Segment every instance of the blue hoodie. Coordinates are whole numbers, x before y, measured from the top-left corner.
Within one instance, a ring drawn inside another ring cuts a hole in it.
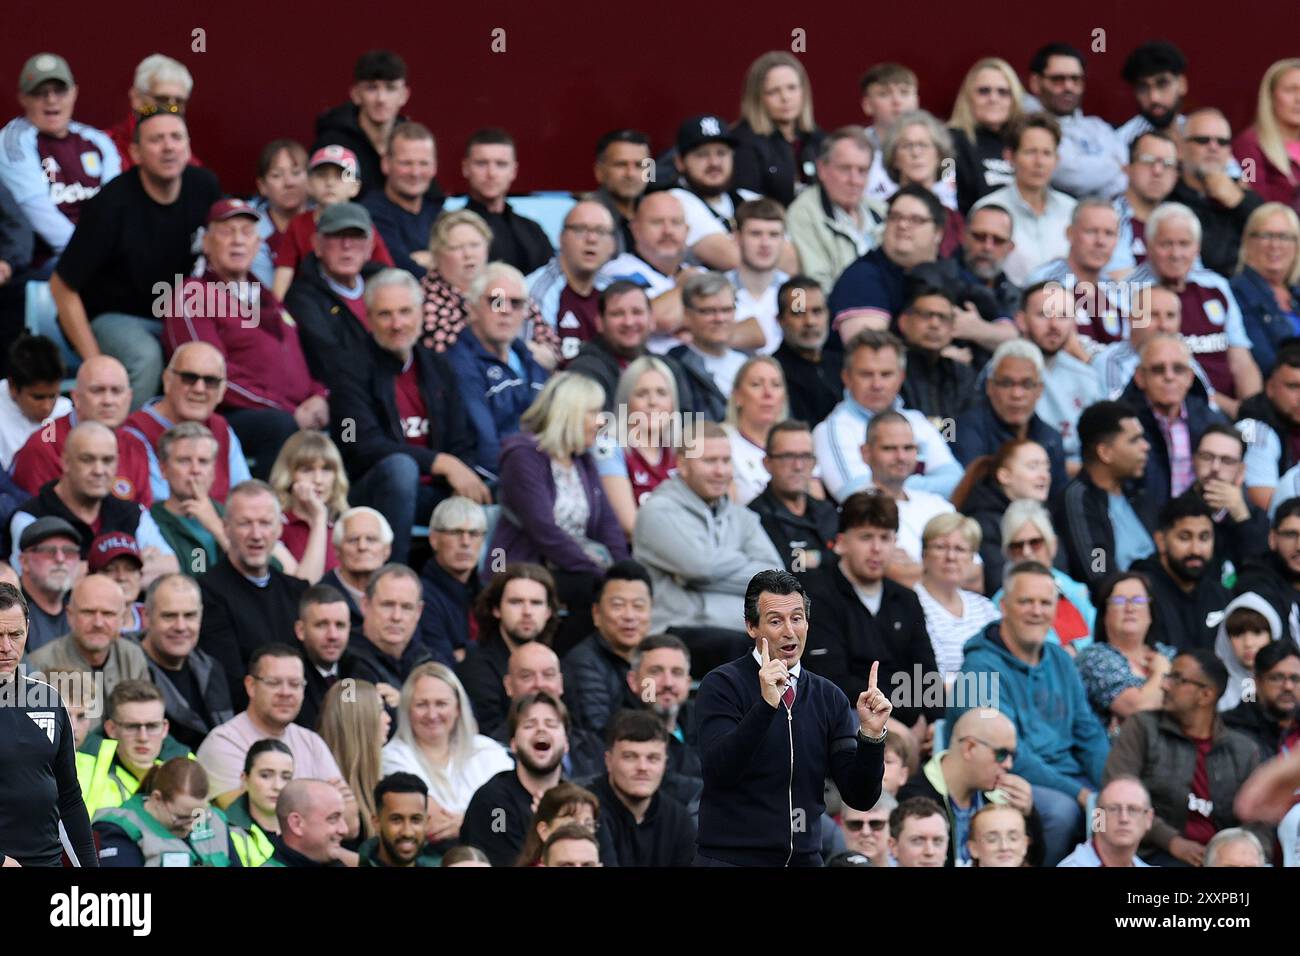
[[[1103,728],[1088,703],[1085,690],[1072,659],[1059,645],[1044,643],[1038,665],[1030,666],[1013,655],[1005,646],[1000,633],[1001,622],[995,622],[964,645],[964,661],[956,689],[980,686],[974,677],[964,684],[965,675],[993,674],[997,682],[990,685],[991,699],[985,702],[983,688],[978,701],[968,700],[949,708],[949,726],[953,725],[964,711],[983,704],[994,706],[1011,720],[1017,731],[1017,750],[1013,771],[1035,786],[1051,788],[1073,796],[1080,790],[1079,778],[1085,780],[1092,790],[1098,791],[1110,747]]]

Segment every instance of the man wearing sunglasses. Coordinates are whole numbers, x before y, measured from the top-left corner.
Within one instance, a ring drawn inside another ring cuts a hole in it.
[[[1181,174],[1169,198],[1192,209],[1202,225],[1201,258],[1206,267],[1226,277],[1231,277],[1237,270],[1239,250],[1246,221],[1252,212],[1264,202],[1263,198],[1237,181],[1232,174],[1235,163],[1231,150],[1232,132],[1229,122],[1222,112],[1214,108],[1194,110],[1186,119],[1181,148]]]
[[[1061,127],[1060,161],[1052,179],[1052,186],[1076,197],[1095,195],[1110,199],[1122,194],[1127,186],[1123,168],[1127,158],[1125,145],[1108,122],[1097,116],[1084,116],[1081,105],[1086,86],[1084,56],[1079,50],[1065,43],[1048,43],[1035,53],[1029,65],[1029,96],[1025,97],[1021,107],[1028,113],[1041,109],[1055,116]]]
[[[1206,845],[1217,831],[1239,825],[1233,804],[1237,792],[1261,760],[1257,746],[1249,737],[1227,727],[1215,710],[1229,678],[1226,668],[1210,649],[1180,652],[1164,680],[1164,702],[1162,711],[1140,711],[1127,719],[1105,765],[1104,783],[1120,776],[1136,776],[1150,792],[1155,818],[1140,851],[1147,863],[1159,866],[1203,866]],[[1266,826],[1253,825],[1261,838],[1271,845],[1274,839]]]
[[[969,865],[971,860],[968,844],[974,814],[987,804],[1005,804],[1021,812],[1026,818],[1026,829],[1031,835],[1031,855],[1041,859],[1043,842],[1040,822],[1034,812],[1032,786],[1023,778],[1011,773],[1017,751],[1015,726],[1006,716],[994,709],[976,708],[965,712],[952,727],[947,750],[937,751],[916,776],[900,789],[898,798],[927,797],[946,810],[951,836],[948,847],[947,866]]]
[[[889,849],[889,821],[891,813],[898,804],[897,799],[887,792],[882,792],[875,806],[870,811],[861,811],[844,804],[840,814],[840,825],[848,850],[866,856],[874,867],[887,867],[892,866]]]

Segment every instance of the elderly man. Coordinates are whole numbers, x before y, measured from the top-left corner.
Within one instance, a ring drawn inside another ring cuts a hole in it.
[[[1081,358],[1085,361],[1106,345],[1123,339],[1125,332],[1117,294],[1105,280],[1104,270],[1114,254],[1118,237],[1119,215],[1112,204],[1100,198],[1092,197],[1081,200],[1075,207],[1066,234],[1069,245],[1066,255],[1043,264],[1026,280],[1030,288],[1041,283],[1053,283],[1070,307],[1066,310],[1076,322],[1078,336],[1083,346]]]
[[[225,560],[200,577],[204,610],[199,645],[222,665],[237,709],[248,703],[243,691],[249,657],[256,648],[272,643],[290,641],[298,611],[298,602],[309,583],[283,573],[270,564],[272,552],[281,535],[283,523],[279,501],[270,486],[253,479],[235,486],[228,498],[223,523],[228,543]]]
[[[697,270],[685,267],[688,251],[686,243],[687,225],[681,201],[669,191],[645,194],[638,203],[630,227],[634,241],[633,247],[607,263],[599,272],[596,282],[598,286],[608,286],[619,280],[629,280],[642,287],[650,301],[653,333],[649,345],[651,351],[661,355],[677,343],[672,334],[680,328],[683,320],[682,283]]]
[[[84,420],[98,422],[115,431],[119,450],[118,473],[113,483],[113,495],[148,507],[153,501],[149,477],[148,451],[138,435],[123,427],[129,413],[132,394],[126,370],[118,360],[108,355],[100,355],[87,360],[78,371],[72,395],[73,411],[47,424],[32,434],[16,455],[13,464],[14,483],[35,495],[45,483],[61,477],[63,446],[71,429]]]
[[[450,365],[441,355],[415,344],[421,332],[423,294],[417,281],[407,272],[390,268],[367,281],[365,297],[370,331],[366,347],[353,353],[349,370],[338,382],[332,394],[332,430],[353,480],[352,503],[371,505],[385,515],[394,532],[392,556],[399,561],[407,560],[411,527],[426,520],[438,500],[459,493],[483,505],[491,500],[486,486],[473,467],[477,446],[473,428]]]
[[[477,451],[473,464],[482,472],[494,474],[498,471],[502,440],[520,430],[519,418],[540,393],[548,374],[521,339],[528,293],[523,275],[511,265],[492,262],[476,274],[468,291],[468,325],[445,355],[455,377],[476,437]]]
[[[1260,838],[1249,830],[1238,827],[1231,827],[1218,832],[1206,846],[1203,863],[1204,867],[1256,868],[1269,866],[1268,857]]]
[[[1093,356],[1091,364],[1099,376],[1105,397],[1117,400],[1129,385],[1139,363],[1139,352],[1147,340],[1158,334],[1178,335],[1181,327],[1181,303],[1176,293],[1162,286],[1152,285],[1135,290],[1131,301],[1128,339],[1112,343]],[[1215,398],[1214,389],[1200,363],[1193,356],[1191,364],[1195,378],[1193,388],[1209,402]]]
[[[70,523],[56,516],[46,516],[28,525],[18,541],[17,550],[22,560],[19,586],[28,606],[28,633],[26,645],[28,651],[34,651],[67,633],[66,599],[76,579],[81,558],[82,536]]]
[[[123,172],[135,165],[130,149],[139,116],[147,111],[160,109],[185,113],[193,90],[193,80],[189,70],[179,60],[157,53],[146,57],[136,66],[131,87],[127,93],[129,112],[125,119],[107,131],[121,156]],[[197,157],[191,156],[190,165],[202,166]]]
[[[351,625],[350,630],[359,630],[362,623],[361,601],[367,584],[373,572],[387,563],[390,557],[393,538],[392,528],[382,514],[374,509],[362,506],[347,509],[336,521],[333,534],[333,543],[339,557],[339,564],[320,579],[320,584],[334,587],[342,593],[348,605]]]
[[[288,783],[278,797],[276,807],[279,835],[272,839],[276,852],[261,865],[265,867],[288,867],[305,868],[346,866],[340,858],[342,841],[349,835],[345,802],[336,788],[324,780],[299,778]]]
[[[182,344],[172,355],[163,375],[163,395],[147,403],[127,419],[125,426],[143,441],[149,454],[149,474],[154,502],[164,500],[170,492],[154,449],[163,433],[177,423],[187,421],[200,422],[209,429],[218,442],[212,497],[224,502],[231,487],[251,477],[240,439],[225,418],[215,411],[224,398],[227,381],[227,367],[222,351],[204,341]]]
[[[434,189],[437,170],[437,150],[433,133],[422,124],[406,121],[394,125],[388,137],[385,151],[380,161],[383,175],[383,188],[368,188],[379,184],[363,183],[367,190],[358,202],[370,212],[375,228],[392,255],[395,265],[420,278],[434,263],[427,244],[433,227],[443,207],[442,197]]]
[[[39,518],[51,515],[67,521],[81,536],[82,557],[88,556],[91,541],[100,533],[115,531],[127,532],[135,538],[143,550],[146,584],[162,573],[176,570],[176,558],[151,517],[139,504],[114,497],[111,493],[112,482],[117,470],[117,438],[109,428],[96,422],[84,422],[70,432],[63,451],[63,475],[56,480],[48,482],[15,513],[11,521],[11,540],[21,544],[23,530]],[[11,560],[15,567],[21,567],[20,554],[16,551]]]
[[[185,281],[169,304],[163,326],[163,344],[170,353],[186,342],[206,341],[225,356],[230,378],[219,405],[250,456],[255,460],[256,477],[267,478],[280,447],[298,428],[319,429],[329,423],[325,388],[311,377],[298,337],[297,325],[268,288],[253,280],[250,270],[260,242],[258,234],[259,213],[253,205],[240,199],[222,199],[210,209],[204,238],[205,274]]]
[[[1151,828],[1154,818],[1150,795],[1140,780],[1132,776],[1115,776],[1099,791],[1095,808],[1103,815],[1096,826],[1090,827],[1088,837],[1056,866],[1062,867],[1149,867],[1136,853]]]
[[[200,575],[220,561],[228,545],[223,523],[224,507],[211,496],[219,444],[204,424],[188,420],[168,429],[157,442],[156,454],[170,493],[167,498],[154,504],[150,513],[163,536],[175,553],[183,574]]]
[[[1051,465],[1053,494],[1060,493],[1068,480],[1063,443],[1060,433],[1035,413],[1044,390],[1046,369],[1041,350],[1032,342],[1014,339],[999,345],[986,367],[984,394],[969,410],[957,417],[953,431],[954,445],[952,453],[966,467],[977,457],[992,454],[1007,441],[1016,438],[1029,438],[1047,449]]]
[[[202,611],[201,592],[197,582],[185,575],[172,574],[160,578],[147,590],[145,603],[146,629],[140,639],[140,646],[147,658],[150,678],[161,691],[172,736],[192,750],[196,750],[210,731],[234,716],[229,689],[224,672],[214,658],[198,648]]]
[[[788,233],[798,253],[802,272],[818,282],[823,290],[830,290],[844,269],[876,247],[885,218],[883,203],[867,197],[866,189],[874,155],[873,148],[865,130],[859,126],[847,126],[834,131],[822,141],[817,162],[817,182],[799,194],[788,209]]]
[[[433,553],[420,571],[424,604],[416,639],[438,660],[459,662],[464,659],[469,642],[473,603],[482,589],[476,571],[487,527],[486,515],[482,506],[462,496],[453,496],[438,504],[430,517],[429,540]]]
[[[736,315],[736,292],[724,274],[717,272],[692,275],[680,286],[684,313],[684,326],[691,336],[690,342],[676,346],[667,353],[684,371],[689,396],[682,396],[680,402],[682,408],[691,408],[713,421],[724,420],[736,373],[747,359],[747,355],[730,346]]]
[[[1157,284],[1176,292],[1181,304],[1181,332],[1192,351],[1204,367],[1216,392],[1216,403],[1225,414],[1236,417],[1241,401],[1259,393],[1263,383],[1260,372],[1251,354],[1251,344],[1245,330],[1240,310],[1226,279],[1214,272],[1197,266],[1202,237],[1202,226],[1196,215],[1184,204],[1166,202],[1153,211],[1147,221],[1146,236],[1149,259],[1133,272],[1128,281],[1136,285]]]
[[[597,335],[599,293],[595,283],[597,272],[615,256],[618,239],[613,215],[607,206],[593,199],[578,202],[564,218],[558,253],[547,263],[527,276],[528,295],[536,301],[545,321],[560,334],[561,360],[568,361],[576,357],[583,344]]]
[[[120,636],[120,627],[125,605],[120,587],[106,575],[87,575],[73,588],[68,607],[70,633],[27,655],[25,662],[29,670],[42,672],[61,671],[103,674],[103,695],[109,695],[120,681],[130,679],[149,680],[148,661],[138,645]]]

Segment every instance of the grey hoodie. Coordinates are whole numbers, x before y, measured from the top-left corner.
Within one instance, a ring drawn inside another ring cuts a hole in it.
[[[1273,641],[1279,640],[1282,632],[1281,621],[1275,609],[1265,598],[1254,592],[1247,592],[1233,599],[1224,610],[1223,619],[1219,626],[1214,652],[1225,665],[1230,676],[1227,687],[1218,704],[1218,712],[1224,712],[1232,709],[1242,702],[1244,694],[1253,700],[1255,692],[1253,672],[1240,662],[1235,653],[1227,632],[1227,620],[1234,610],[1243,607],[1258,611],[1268,621]]]

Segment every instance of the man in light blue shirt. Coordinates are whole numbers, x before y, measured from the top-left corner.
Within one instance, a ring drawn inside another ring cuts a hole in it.
[[[1091,826],[1089,836],[1057,865],[1061,867],[1149,867],[1147,863],[1137,856],[1138,848],[1153,822],[1154,816],[1150,797],[1144,785],[1136,778],[1129,776],[1117,776],[1104,786],[1097,798],[1096,808],[1102,814],[1097,826]]]

